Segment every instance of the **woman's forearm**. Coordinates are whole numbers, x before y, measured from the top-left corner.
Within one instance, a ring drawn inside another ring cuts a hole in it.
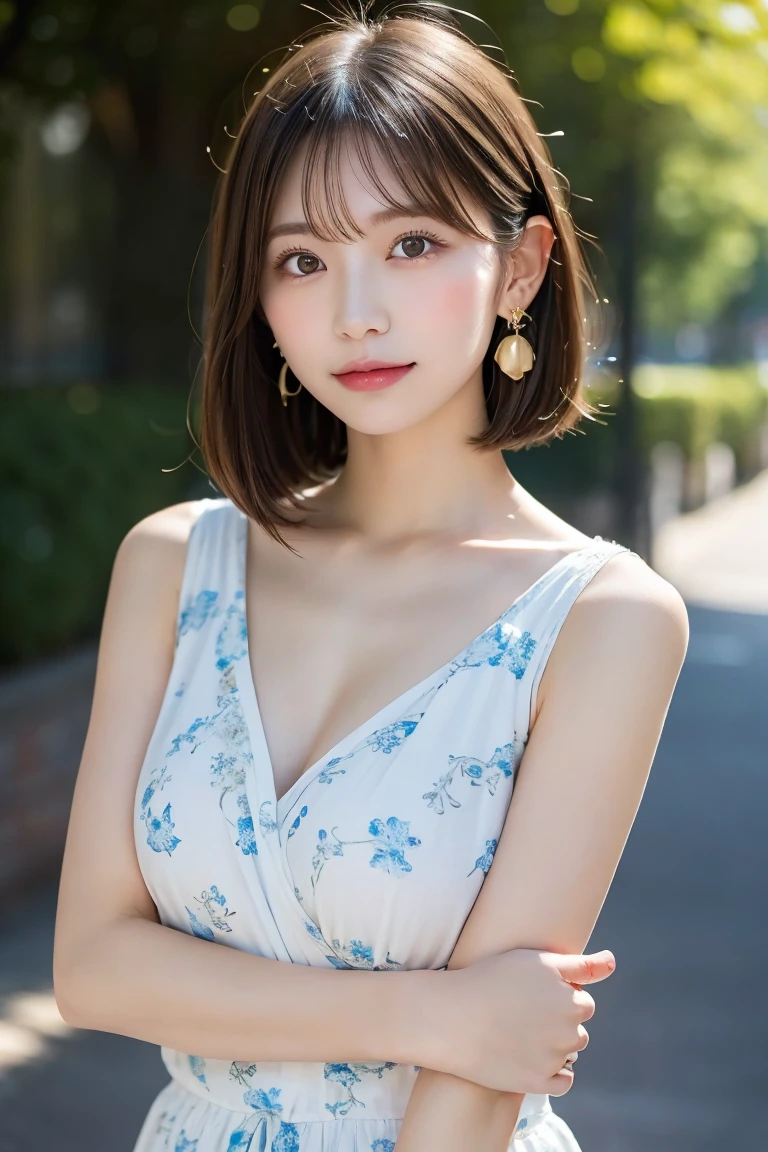
[[[378,972],[325,969],[267,959],[197,938],[140,917],[123,917],[92,938],[66,970],[54,973],[57,1002],[64,1018],[74,1026],[118,1033],[208,1058],[249,1061],[390,1061],[421,1064],[422,1038],[433,1040],[435,1021],[441,1018],[439,985],[444,973],[428,971]]]
[[[478,1152],[506,1152],[517,1122],[523,1095],[499,1092],[451,1075],[422,1067],[418,1074],[396,1145],[396,1152],[437,1152],[441,1149],[472,1149]]]

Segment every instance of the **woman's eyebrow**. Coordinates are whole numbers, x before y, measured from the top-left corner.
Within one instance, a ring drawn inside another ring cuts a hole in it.
[[[370,229],[385,223],[389,223],[394,220],[421,216],[426,214],[415,204],[410,209],[405,211],[401,208],[388,207],[372,214],[367,221]],[[269,243],[274,239],[291,234],[312,234],[312,230],[305,220],[297,222],[289,222],[275,226],[267,234],[265,243]]]

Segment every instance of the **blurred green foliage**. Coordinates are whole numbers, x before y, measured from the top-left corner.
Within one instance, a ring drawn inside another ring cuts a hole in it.
[[[4,620],[0,636],[0,665],[16,664],[62,649],[99,629],[115,551],[130,526],[154,511],[187,498],[203,479],[192,462],[184,463],[193,447],[185,424],[187,391],[141,386],[120,389],[78,384],[68,388],[43,387],[0,390],[0,596]]]
[[[760,385],[755,363],[741,366],[716,368],[699,365],[641,365],[632,376],[633,389],[638,399],[640,445],[647,458],[653,445],[661,441],[671,441],[680,446],[687,460],[701,460],[708,444],[718,441],[728,444],[734,451],[740,476],[751,475],[759,466],[759,428],[768,418],[768,391]]]
[[[647,113],[637,123],[639,155],[647,170],[643,244],[646,250],[639,277],[645,324],[664,329],[690,318],[704,321],[715,318],[728,302],[750,287],[758,259],[765,259],[768,234],[768,41],[768,5],[761,0],[724,3],[719,0],[607,0],[601,38],[608,52],[632,65],[619,84],[625,98]]]

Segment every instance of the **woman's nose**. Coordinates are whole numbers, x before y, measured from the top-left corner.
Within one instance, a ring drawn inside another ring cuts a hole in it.
[[[339,283],[336,310],[336,334],[358,340],[366,336],[369,332],[382,333],[389,329],[389,311],[382,297],[380,285],[361,268],[347,270],[341,274]]]

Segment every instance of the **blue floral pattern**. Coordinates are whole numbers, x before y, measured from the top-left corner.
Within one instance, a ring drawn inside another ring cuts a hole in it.
[[[160,817],[153,816],[151,808],[147,807],[144,816],[147,832],[147,843],[154,852],[158,853],[165,852],[170,856],[182,840],[173,834],[175,826],[171,814],[171,804],[167,803]]]
[[[279,1125],[270,1145],[270,1152],[300,1152],[299,1132],[294,1124],[279,1119],[284,1107],[280,1101],[281,1089],[274,1087],[267,1089],[249,1088],[243,1095],[243,1102],[254,1111],[251,1117],[247,1118],[230,1134],[227,1152],[242,1152],[250,1148],[254,1133],[268,1121],[278,1119]]]
[[[249,520],[225,498],[205,501],[189,539],[173,671],[137,783],[134,827],[137,855],[162,922],[202,939],[275,960],[350,971],[443,970],[498,849],[530,723],[532,691],[561,622],[589,579],[620,546],[597,541],[558,564],[458,654],[351,732],[304,774],[284,804],[278,799],[250,663],[245,598]],[[389,1062],[271,1062],[212,1058],[200,1042],[200,1055],[162,1048],[171,1078],[133,1152],[320,1152],[327,1147],[339,1152],[396,1152],[397,1132],[420,1066]],[[547,1147],[549,1097],[526,1095],[513,1139],[541,1133]],[[559,1152],[579,1152],[561,1123],[555,1138]]]
[[[494,838],[486,841],[485,851],[480,857],[476,859],[474,867],[467,876],[472,876],[474,871],[479,870],[486,874],[490,869],[494,854],[497,847],[498,841]]]
[[[380,1080],[384,1073],[397,1066],[392,1062],[383,1062],[379,1064],[352,1063],[326,1063],[324,1067],[324,1079],[338,1084],[346,1090],[346,1094],[342,1100],[335,1103],[325,1103],[325,1108],[335,1117],[345,1116],[355,1107],[365,1107],[365,1103],[354,1095],[353,1086],[362,1083],[362,1075],[376,1075]]]
[[[277,832],[278,828],[278,824],[271,816],[268,811],[272,805],[272,801],[266,800],[259,805],[259,828],[266,834]]]
[[[402,964],[392,959],[388,950],[383,963],[376,964],[373,947],[355,939],[351,940],[348,944],[343,944],[335,937],[331,942],[333,953],[327,955],[328,960],[336,967],[365,969],[374,971],[389,970],[396,970],[402,968]]]
[[[521,630],[509,620],[509,614],[505,614],[493,625],[472,642],[450,666],[451,675],[461,670],[480,667],[485,664],[491,667],[499,667],[509,671],[518,681],[524,676],[537,644],[530,632]]]
[[[334,757],[328,760],[321,774],[323,783],[330,782],[331,777],[337,774],[344,774],[345,770],[329,771],[339,764],[356,756],[365,750],[369,750],[389,755],[403,743],[416,729],[425,712],[421,711],[398,719],[389,725],[375,729],[361,740],[345,755]]]
[[[369,862],[371,867],[379,868],[390,874],[407,873],[412,871],[412,866],[405,856],[405,848],[420,846],[421,842],[419,838],[409,834],[410,822],[391,815],[385,822],[378,818],[371,820],[369,824],[370,837],[362,840],[341,840],[336,834],[335,828],[330,831],[334,838],[333,842],[329,840],[327,831],[323,828],[318,831],[317,849],[312,862],[313,867],[312,886],[315,887],[325,864],[332,856],[344,856],[344,848],[351,845],[364,844],[374,844],[374,852]]]
[[[188,1060],[191,1072],[194,1077],[209,1090],[207,1083],[205,1072],[206,1066],[206,1061],[201,1057],[193,1055],[189,1055]]]
[[[196,1152],[198,1144],[198,1138],[192,1139],[187,1137],[185,1130],[183,1128],[178,1137],[174,1146],[174,1152]]]
[[[290,1123],[282,1122],[278,1131],[272,1142],[271,1148],[271,1152],[299,1152],[300,1146],[298,1129],[294,1124]]]
[[[219,613],[219,609],[217,605],[218,595],[217,590],[201,590],[180,612],[177,624],[177,641],[191,630],[200,631],[208,620]]]
[[[348,944],[344,944],[337,938],[333,938],[331,945],[333,952],[326,952],[326,958],[335,968],[354,968],[372,970],[396,970],[402,968],[402,964],[392,958],[388,950],[385,959],[382,963],[376,963],[373,947],[353,938]],[[325,940],[318,926],[309,920],[305,920],[305,928],[311,937],[327,947]]]
[[[255,834],[255,829],[246,794],[242,792],[237,796],[237,804],[242,814],[237,818],[238,839],[234,842],[240,849],[243,855],[256,855],[258,851]]]
[[[247,654],[247,634],[242,591],[238,591],[224,611],[210,597],[206,602],[211,608],[204,621],[202,608],[191,615],[188,627],[202,627],[207,620],[222,616],[223,620],[215,639],[215,665],[217,676],[216,709],[204,715],[199,715],[172,739],[163,764],[150,778],[144,799],[147,805],[153,794],[171,781],[166,762],[185,750],[191,755],[212,739],[220,745],[210,758],[211,786],[219,791],[219,808],[236,833],[235,843],[245,857],[259,854],[256,833],[246,791],[246,778],[253,764],[248,727],[243,712],[234,665]],[[167,840],[169,853],[177,845],[157,831],[154,838],[156,843],[163,845]]]
[[[308,811],[308,808],[305,804],[301,809],[289,828],[288,835],[289,838],[295,834],[300,825],[301,819],[307,815]]]
[[[225,896],[220,892],[217,886],[213,885],[209,890],[203,890],[199,896],[194,897],[195,901],[204,908],[213,927],[223,933],[232,933],[232,925],[228,922],[236,913],[227,909]],[[211,928],[201,921],[191,909],[185,905],[193,934],[209,940],[215,940],[215,935]]]
[[[448,790],[458,769],[461,777],[467,778],[473,787],[486,787],[490,795],[494,796],[500,781],[504,778],[508,779],[513,775],[515,759],[515,748],[513,742],[497,748],[487,762],[470,756],[448,756],[448,770],[434,784],[433,789],[424,794],[422,798],[428,801],[428,806],[441,815],[445,812],[445,801],[453,808],[461,808],[461,803]]]

